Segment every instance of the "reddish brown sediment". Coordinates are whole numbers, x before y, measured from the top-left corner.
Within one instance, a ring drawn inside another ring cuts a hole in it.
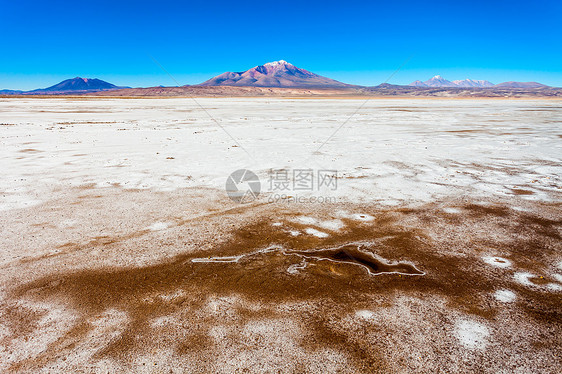
[[[444,214],[439,206],[428,205],[417,208],[384,209],[362,206],[360,212],[375,217],[372,221],[357,221],[343,217],[344,227],[324,238],[303,234],[307,225],[295,219],[300,213],[271,204],[239,207],[193,220],[177,220],[172,235],[190,235],[185,231],[220,218],[236,217],[246,210],[252,212],[252,222],[230,230],[221,239],[166,260],[142,266],[89,268],[85,265],[71,271],[60,270],[10,287],[6,302],[12,306],[3,313],[3,321],[13,326],[11,339],[18,339],[41,333],[40,315],[17,304],[19,300],[43,304],[55,302],[77,315],[72,327],[64,331],[41,353],[14,363],[10,369],[25,371],[60,365],[60,357],[80,350],[100,328],[94,323],[110,311],[116,311],[127,320],[119,324],[119,334],[94,351],[88,362],[109,360],[125,368],[133,368],[138,360],[154,349],[154,341],[172,351],[174,363],[191,362],[204,371],[214,371],[229,365],[215,362],[212,357],[222,357],[225,348],[214,337],[219,329],[231,346],[233,355],[260,351],[262,344],[274,346],[286,355],[293,353],[304,360],[334,351],[342,355],[335,361],[348,371],[397,370],[413,366],[411,362],[393,360],[403,349],[395,345],[393,336],[403,336],[406,332],[394,313],[407,305],[418,305],[408,311],[414,330],[416,324],[429,329],[426,343],[433,351],[435,364],[447,366],[445,344],[455,344],[451,329],[457,316],[468,316],[494,327],[499,321],[516,319],[531,330],[527,348],[536,355],[537,365],[551,355],[560,343],[562,295],[545,289],[546,284],[553,281],[546,264],[555,263],[560,250],[560,220],[549,214],[521,213],[499,204],[455,204],[460,214]],[[95,237],[80,247],[62,246],[59,261],[96,248],[105,248],[112,253],[130,242],[156,235],[146,229],[126,235]],[[409,276],[403,271],[373,275],[356,265],[359,245],[365,255],[373,254],[394,264],[409,264],[408,270],[418,269],[423,275]],[[516,313],[508,316],[490,296],[497,288],[507,288],[517,292]],[[483,262],[481,256],[491,251],[513,261],[513,269],[494,268]],[[516,269],[532,272],[546,281],[531,280],[538,288],[525,287],[512,279]],[[361,309],[368,309],[381,319],[366,324],[353,315]],[[244,256],[237,262],[192,262],[195,258]],[[56,258],[37,257],[21,264],[33,268],[48,260],[57,262]],[[256,323],[270,326],[273,332],[247,332]],[[313,208],[307,214],[321,218],[330,216],[329,210]],[[303,256],[309,256],[308,265],[292,273],[286,270],[302,261]],[[498,342],[509,338],[496,327],[491,339]],[[340,248],[348,248],[355,259],[341,256]],[[475,358],[471,368],[483,367],[483,358]],[[430,317],[434,332],[421,321]],[[462,347],[454,347],[451,352],[464,355]],[[340,208],[353,211],[360,207],[347,205]],[[488,237],[481,227],[486,227],[495,234]],[[285,251],[260,251],[275,246]],[[287,340],[282,343],[274,341],[277,334]],[[298,230],[302,235],[292,236],[287,230]],[[283,224],[274,226],[272,216]],[[29,322],[21,325],[24,313]],[[506,330],[518,329],[511,324]]]

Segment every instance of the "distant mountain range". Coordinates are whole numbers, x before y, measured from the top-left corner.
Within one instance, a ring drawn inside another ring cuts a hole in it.
[[[439,75],[437,75],[432,78],[424,82],[418,80],[410,84],[410,86],[423,87],[491,87],[495,85],[489,81],[481,80],[476,80],[466,79],[462,80],[450,81],[445,79]]]
[[[279,60],[254,67],[244,72],[226,72],[210,79],[200,84],[200,86],[240,86],[263,87],[283,87],[316,88],[320,87],[329,88],[338,88],[353,87],[353,85],[346,84],[326,77],[321,76],[295,66],[283,60]]]
[[[438,75],[424,82],[418,80],[406,86],[384,84],[374,87],[357,86],[340,82],[297,67],[283,60],[279,60],[254,67],[246,71],[240,72],[226,72],[197,85],[177,87],[165,87],[139,88],[119,87],[103,80],[77,77],[65,80],[55,85],[42,89],[28,91],[8,90],[0,90],[0,95],[43,95],[103,93],[109,95],[120,95],[126,93],[133,95],[142,95],[150,93],[157,96],[166,95],[179,95],[183,92],[201,92],[220,96],[222,91],[226,94],[235,94],[232,89],[201,90],[212,87],[231,87],[324,90],[339,90],[347,94],[352,92],[358,95],[369,94],[376,92],[386,95],[399,94],[430,96],[439,93],[439,95],[476,95],[485,96],[492,95],[509,96],[513,94],[530,95],[559,95],[560,89],[553,88],[536,82],[506,82],[495,85],[489,81],[469,79],[450,81]],[[260,94],[268,94],[262,90],[246,91]]]
[[[496,85],[486,80],[475,80],[469,79],[450,81],[445,79],[439,75],[437,75],[432,78],[424,82],[417,80],[409,84],[409,86],[420,87],[456,87],[467,88],[471,87],[482,88],[490,87],[511,88],[545,88],[549,86],[535,82],[504,82]]]

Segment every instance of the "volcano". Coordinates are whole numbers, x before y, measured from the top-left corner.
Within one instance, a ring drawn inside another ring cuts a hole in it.
[[[95,78],[86,78],[76,77],[74,78],[68,79],[49,87],[25,92],[28,94],[47,94],[70,93],[77,93],[92,92],[118,89],[124,87],[119,87],[105,81]]]
[[[200,84],[200,86],[240,86],[263,87],[284,87],[307,88],[350,88],[355,86],[347,84],[325,77],[321,76],[297,67],[286,61],[280,60],[257,66],[243,72],[226,72],[208,80]]]

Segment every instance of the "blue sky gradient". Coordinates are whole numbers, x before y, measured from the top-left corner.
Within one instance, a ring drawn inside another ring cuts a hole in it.
[[[562,0],[506,1],[502,0],[442,1],[311,1],[305,2],[271,1],[129,1],[104,0],[72,3],[65,1],[3,1],[0,22],[1,33],[0,88],[29,89],[49,86],[65,79],[77,76],[102,79],[118,85],[133,86],[176,85],[148,56],[153,55],[181,84],[196,84],[225,71],[242,71],[266,62],[283,59],[307,70],[349,83],[368,85],[380,84],[407,59],[412,58],[388,83],[407,84],[417,79],[425,80],[438,73],[450,80],[469,78],[491,80],[494,84],[509,80],[534,81],[562,87]]]

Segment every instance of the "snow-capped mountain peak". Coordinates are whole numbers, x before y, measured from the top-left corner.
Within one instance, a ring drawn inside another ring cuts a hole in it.
[[[439,75],[437,75],[432,78],[424,82],[425,85],[431,87],[454,87],[455,85],[451,82],[445,79]]]
[[[456,86],[461,87],[492,87],[493,83],[490,82],[485,80],[479,80],[466,79],[462,80],[458,80],[452,81]]]
[[[451,82],[439,75],[437,75],[432,78],[424,82],[418,80],[410,84],[410,86],[425,87],[480,87],[492,87],[494,83],[484,80],[471,80],[473,79],[456,80]]]
[[[269,62],[263,65],[266,66],[271,66],[273,67],[283,65],[293,65],[284,60],[280,60],[278,61]]]

